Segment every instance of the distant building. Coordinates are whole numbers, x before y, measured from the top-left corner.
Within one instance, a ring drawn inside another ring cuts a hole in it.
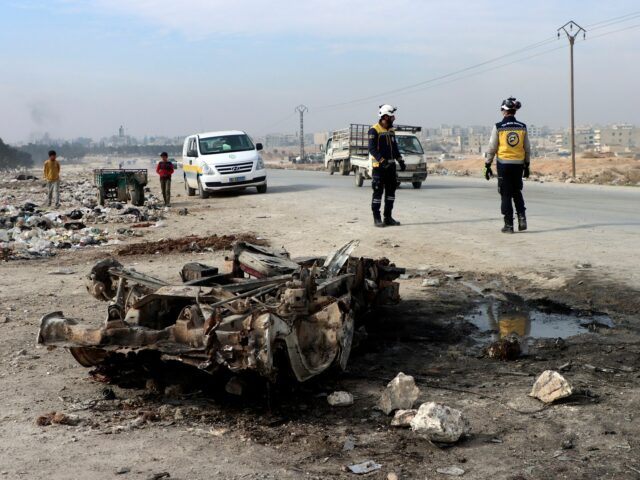
[[[640,128],[629,124],[615,124],[598,129],[594,133],[594,144],[595,142],[599,151],[619,151],[640,149]]]

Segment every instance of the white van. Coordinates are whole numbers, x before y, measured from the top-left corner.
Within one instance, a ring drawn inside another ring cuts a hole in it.
[[[188,196],[192,196],[198,193],[201,198],[206,198],[210,192],[255,187],[259,193],[265,193],[267,189],[266,169],[262,158],[259,152],[263,147],[261,143],[254,144],[250,137],[244,131],[220,131],[196,134],[186,137],[183,147],[183,167],[185,187]]]

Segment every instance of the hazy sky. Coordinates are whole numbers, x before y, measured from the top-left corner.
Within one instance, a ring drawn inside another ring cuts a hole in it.
[[[23,141],[47,131],[54,137],[99,137],[114,134],[122,123],[130,135],[182,135],[195,131],[237,128],[258,136],[270,132],[294,132],[297,128],[296,104],[307,104],[306,130],[325,130],[355,122],[374,122],[379,103],[398,105],[398,122],[434,126],[444,123],[489,124],[495,121],[501,99],[513,94],[524,102],[519,118],[528,123],[566,126],[569,118],[569,52],[566,38],[555,39],[557,28],[571,18],[588,29],[587,40],[576,43],[576,114],[578,123],[640,122],[638,83],[640,69],[640,2],[636,0],[580,0],[513,2],[486,0],[397,0],[393,1],[361,0],[0,0],[0,138],[10,142]],[[546,40],[545,44],[408,91],[393,91],[458,71]],[[603,22],[636,12],[624,21]],[[326,106],[365,99],[337,107]]]

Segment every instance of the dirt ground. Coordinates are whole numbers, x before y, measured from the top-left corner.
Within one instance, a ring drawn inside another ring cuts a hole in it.
[[[582,183],[608,185],[623,185],[636,186],[640,185],[640,161],[632,158],[616,157],[608,155],[576,154],[576,178],[570,180],[572,169],[570,157],[533,158],[531,164],[531,179],[538,181]],[[484,159],[479,157],[470,157],[463,160],[451,160],[436,164],[431,164],[430,169],[435,173],[481,176]]]
[[[426,252],[410,265],[403,264],[409,254],[385,250],[393,262],[411,268],[401,283],[402,304],[376,312],[357,335],[357,342],[346,373],[324,375],[302,385],[282,384],[268,390],[260,381],[242,398],[190,389],[186,378],[150,382],[147,388],[124,388],[95,381],[65,350],[34,347],[39,317],[60,309],[66,316],[100,323],[107,308],[87,294],[83,280],[95,261],[117,252],[121,245],[59,252],[56,257],[0,263],[0,382],[0,478],[94,479],[211,479],[305,479],[358,478],[345,467],[370,459],[383,466],[363,478],[437,479],[450,477],[436,470],[453,465],[463,468],[468,479],[515,479],[640,478],[640,293],[625,285],[593,275],[588,266],[550,285],[533,284],[505,272],[484,273],[446,258],[431,260]],[[127,239],[126,244],[179,238],[186,235],[252,235],[289,249],[293,256],[326,253],[327,244],[313,242],[318,228],[331,229],[326,217],[317,218],[316,230],[306,231],[281,214],[269,195],[238,200],[229,194],[206,200],[185,197],[176,181],[174,206],[167,214],[167,227],[147,230],[143,238]],[[532,339],[524,356],[510,363],[487,358],[482,350],[494,333],[479,331],[470,321],[479,307],[496,303],[560,314],[572,313],[588,319],[595,313],[608,314],[615,327],[595,326],[567,339]],[[419,402],[436,401],[461,410],[470,421],[471,433],[456,445],[446,447],[423,440],[409,430],[390,427],[390,418],[373,408],[385,385],[400,371],[414,376],[421,391]],[[185,262],[197,261],[223,268],[225,251],[160,254],[134,248],[131,255],[118,257],[122,263],[161,278],[178,280],[178,271]],[[527,396],[534,381],[543,370],[559,368],[581,394],[549,407]],[[326,396],[336,390],[350,391],[356,399],[350,407],[329,407]],[[36,418],[51,411],[70,415],[68,424],[37,425]],[[422,239],[402,239],[405,251],[418,251]],[[267,212],[273,227],[266,233],[256,220]],[[381,253],[364,241],[363,254]],[[438,286],[422,286],[425,278]],[[187,207],[187,216],[176,212]]]

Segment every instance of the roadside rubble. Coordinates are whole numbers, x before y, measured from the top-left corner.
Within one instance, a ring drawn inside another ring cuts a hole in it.
[[[431,441],[443,443],[455,443],[464,435],[468,433],[470,429],[468,421],[463,415],[461,411],[433,402],[430,402],[421,404],[415,416],[410,423],[412,430],[418,435]]]
[[[164,239],[156,241],[130,244],[116,249],[116,255],[121,256],[135,255],[162,254],[169,254],[210,251],[230,249],[235,242],[246,242],[254,245],[267,246],[267,241],[250,234],[228,235],[221,235],[219,236],[214,234],[209,236],[187,236],[176,239]]]
[[[353,395],[348,392],[342,391],[337,391],[327,396],[327,402],[332,406],[348,406],[352,405],[354,400]]]
[[[545,403],[552,403],[558,400],[569,397],[574,393],[572,387],[566,379],[562,375],[555,371],[550,370],[546,370],[537,378],[529,395]]]
[[[415,417],[417,413],[418,409],[410,409],[402,410],[402,409],[396,411],[393,418],[391,422],[391,426],[396,427],[404,428],[408,428],[411,426],[411,422]]]
[[[86,367],[100,367],[105,378],[136,365],[141,366],[155,363],[177,362],[201,372],[212,373],[225,369],[235,373],[252,371],[274,382],[284,360],[297,380],[302,382],[319,374],[333,366],[345,369],[349,358],[355,325],[363,321],[365,314],[378,305],[395,304],[399,301],[399,284],[395,281],[405,270],[396,267],[385,258],[377,260],[350,256],[359,242],[352,241],[327,256],[292,260],[287,252],[242,242],[235,243],[230,261],[231,273],[205,276],[182,283],[172,283],[128,269],[112,258],[98,262],[89,274],[87,287],[92,297],[109,302],[105,321],[101,327],[90,326],[79,320],[68,318],[58,311],[42,316],[37,340],[40,345],[66,347],[80,364]]]
[[[413,377],[400,372],[394,379],[389,382],[386,388],[381,395],[377,405],[377,407],[387,415],[391,414],[394,410],[404,410],[411,409],[418,398],[420,391],[416,385]]]
[[[32,180],[14,180],[9,182],[0,183],[0,259],[7,260],[24,259],[53,256],[58,249],[76,249],[108,243],[116,244],[130,237],[142,236],[143,232],[126,227],[101,228],[102,224],[139,224],[146,221],[151,225],[160,223],[164,217],[164,210],[160,208],[158,199],[150,194],[144,207],[133,207],[121,202],[109,202],[104,208],[97,205],[95,187],[88,181],[65,181],[61,183],[61,207],[57,209],[45,208],[45,188],[43,182]],[[27,189],[25,183],[31,185]]]

